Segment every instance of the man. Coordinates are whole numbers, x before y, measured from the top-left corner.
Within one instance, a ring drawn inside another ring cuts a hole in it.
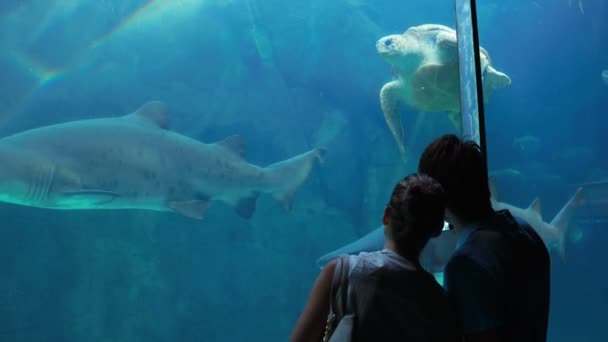
[[[550,282],[550,261],[548,251],[541,239],[527,223],[515,218],[506,210],[494,212],[491,205],[489,187],[482,154],[477,143],[462,140],[454,135],[445,135],[432,142],[424,151],[419,162],[418,172],[430,175],[442,185],[446,193],[446,219],[459,236],[456,249],[445,268],[445,286],[448,296],[457,310],[465,341],[505,341],[530,342],[545,341],[548,321]]]

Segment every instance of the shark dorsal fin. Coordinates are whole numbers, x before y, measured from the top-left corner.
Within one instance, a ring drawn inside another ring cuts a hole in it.
[[[221,146],[235,154],[243,159],[245,156],[245,146],[242,138],[238,135],[232,135],[216,143],[216,145]]]
[[[164,102],[158,101],[150,101],[141,106],[138,110],[128,115],[127,117],[136,119],[159,128],[164,129],[169,129],[169,115],[168,106]]]
[[[537,196],[530,205],[529,204],[528,210],[530,210],[542,218],[542,208],[540,199]]]

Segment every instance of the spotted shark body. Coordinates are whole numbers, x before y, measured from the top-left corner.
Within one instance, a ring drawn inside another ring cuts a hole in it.
[[[212,201],[221,201],[233,206],[241,216],[248,218],[254,214],[256,197],[261,193],[269,193],[287,208],[291,206],[294,193],[306,179],[317,162],[322,159],[325,149],[318,148],[267,167],[260,167],[246,162],[243,157],[243,144],[239,137],[233,136],[212,144],[206,144],[169,130],[168,125],[169,120],[167,106],[161,102],[148,102],[135,112],[121,117],[75,121],[33,129],[0,139],[0,201],[34,207],[56,209],[140,209],[175,212],[193,218],[201,219]]]

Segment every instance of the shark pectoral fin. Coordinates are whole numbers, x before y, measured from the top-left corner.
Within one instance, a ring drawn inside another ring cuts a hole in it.
[[[63,196],[68,198],[72,201],[84,202],[88,202],[92,204],[99,205],[108,203],[112,201],[116,198],[120,196],[119,194],[114,192],[102,190],[76,190],[74,191],[63,191],[62,194]]]
[[[242,198],[236,203],[235,210],[240,216],[246,219],[250,219],[255,211],[256,207],[256,201],[258,196],[258,192],[250,196]]]
[[[206,200],[190,200],[188,201],[169,201],[167,205],[173,211],[187,217],[197,219],[202,219],[206,210],[210,207],[210,201]]]

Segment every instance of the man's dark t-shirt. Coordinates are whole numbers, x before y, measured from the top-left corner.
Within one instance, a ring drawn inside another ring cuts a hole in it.
[[[488,222],[472,227],[465,228],[456,250],[445,268],[445,286],[449,297],[453,302],[460,315],[464,334],[472,334],[492,329],[499,329],[508,341],[527,342],[546,341],[548,320],[550,285],[550,261],[547,249],[540,237],[524,220],[515,219],[507,210],[497,212]]]

